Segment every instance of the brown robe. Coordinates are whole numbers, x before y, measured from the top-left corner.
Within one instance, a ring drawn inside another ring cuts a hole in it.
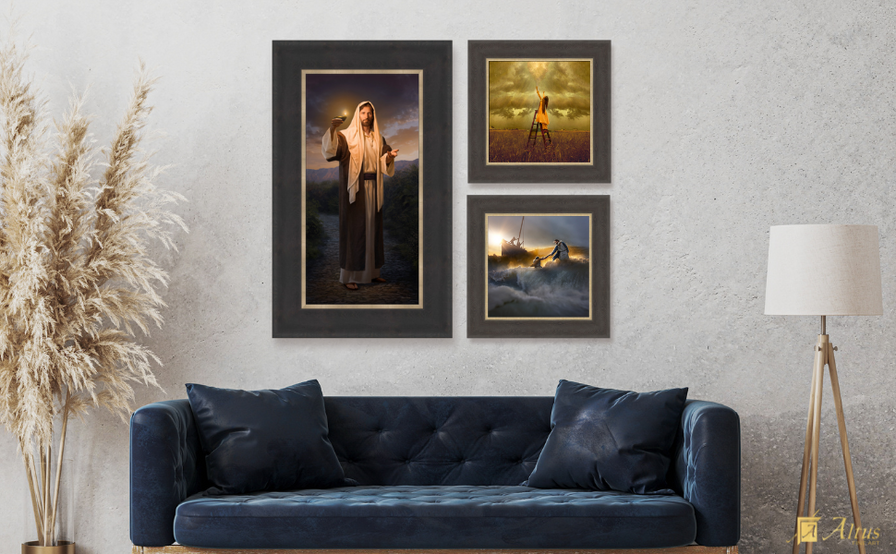
[[[345,138],[341,132],[337,132],[338,144],[336,156],[327,159],[327,161],[339,161],[339,258],[340,268],[349,271],[361,271],[365,269],[366,249],[366,196],[361,189],[357,195],[354,203],[349,203],[348,186],[348,180],[350,152]],[[375,269],[381,268],[384,263],[383,215],[381,210],[376,212],[375,223],[376,236],[374,241],[375,249]],[[380,156],[392,150],[383,137],[383,145]],[[352,255],[350,259],[347,255],[348,250]]]

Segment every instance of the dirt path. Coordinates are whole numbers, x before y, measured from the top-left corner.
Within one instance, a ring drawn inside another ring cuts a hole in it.
[[[396,242],[387,231],[384,235],[385,261],[380,273],[387,282],[359,285],[359,290],[353,291],[347,290],[339,281],[339,266],[338,215],[320,214],[320,218],[329,238],[323,247],[323,255],[307,263],[306,300],[307,304],[417,304],[419,287],[417,271],[395,251]]]

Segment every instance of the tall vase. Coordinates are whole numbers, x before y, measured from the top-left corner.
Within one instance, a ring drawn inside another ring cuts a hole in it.
[[[21,554],[75,554],[76,550],[74,531],[75,496],[74,477],[79,469],[76,465],[77,455],[77,444],[74,440],[66,451],[63,458],[59,485],[56,515],[51,536],[55,538],[55,546],[39,546],[39,540],[24,541],[21,546]],[[26,540],[35,536],[37,531],[33,524],[23,534],[22,539]],[[32,511],[30,495],[26,500],[27,511],[29,515]],[[59,471],[57,458],[54,462],[52,475]],[[57,431],[54,444],[59,444],[59,435]],[[55,482],[51,487],[51,491],[56,495]]]

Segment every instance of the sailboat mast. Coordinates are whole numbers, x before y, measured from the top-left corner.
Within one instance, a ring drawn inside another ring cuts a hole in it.
[[[525,217],[524,215],[521,221],[521,224],[519,232],[517,239],[518,241],[521,237],[521,235],[523,224]]]

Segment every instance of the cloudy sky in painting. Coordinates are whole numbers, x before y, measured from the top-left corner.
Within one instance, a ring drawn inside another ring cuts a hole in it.
[[[586,215],[580,216],[574,215],[552,216],[526,215],[523,224],[522,239],[524,243],[524,247],[530,250],[536,248],[553,247],[553,239],[559,239],[563,241],[570,247],[588,248],[590,235],[589,224],[590,217]],[[500,253],[501,239],[509,240],[519,233],[522,217],[518,215],[509,216],[497,215],[488,215],[488,249],[490,254]]]
[[[340,129],[347,129],[358,103],[369,101],[374,105],[380,131],[392,148],[400,150],[396,160],[416,160],[419,155],[418,141],[419,125],[419,74],[323,74],[306,74],[306,169],[315,169],[337,166],[338,162],[326,162],[321,153],[321,138],[334,116],[347,115],[348,119]]]
[[[536,91],[536,85],[542,94],[549,96],[548,113],[550,130],[589,130],[591,122],[591,72],[590,61],[489,61],[488,103],[489,107],[489,126],[497,129],[514,128],[529,129],[539,101]]]

